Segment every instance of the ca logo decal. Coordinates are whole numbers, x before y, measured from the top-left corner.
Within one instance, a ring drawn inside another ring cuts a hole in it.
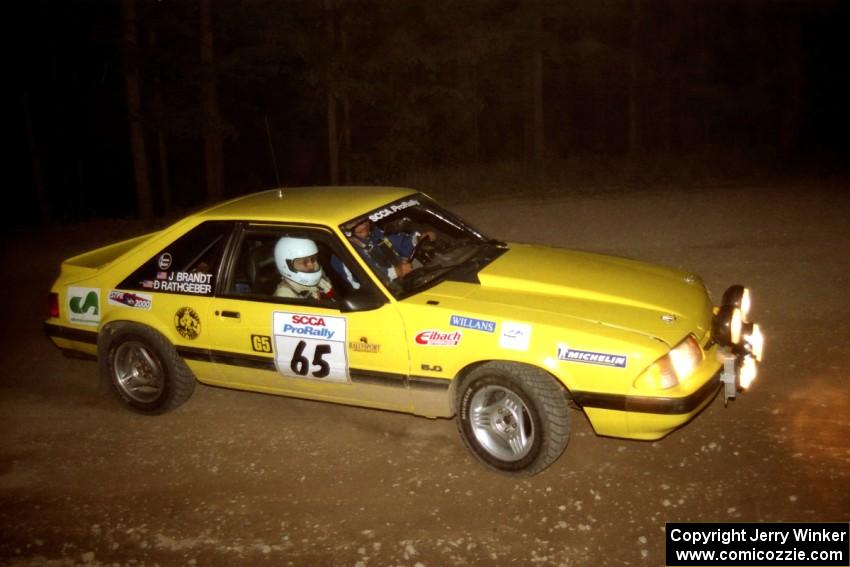
[[[69,305],[72,312],[79,314],[88,313],[90,309],[92,315],[98,315],[99,305],[97,292],[91,291],[86,294],[84,298],[79,296],[71,297]]]

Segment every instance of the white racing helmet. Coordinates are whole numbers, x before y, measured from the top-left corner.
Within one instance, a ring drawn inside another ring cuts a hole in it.
[[[274,254],[276,266],[282,276],[301,285],[308,286],[316,286],[323,276],[323,269],[317,264],[317,271],[309,272],[297,271],[294,266],[294,259],[312,256],[318,254],[318,249],[314,241],[308,239],[289,237],[281,237],[275,245]]]

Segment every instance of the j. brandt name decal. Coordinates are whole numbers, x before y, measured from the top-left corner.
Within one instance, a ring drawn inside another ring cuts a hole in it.
[[[166,274],[161,272],[156,280],[151,281],[149,286],[144,286],[156,291],[171,292],[198,295],[209,295],[212,290],[212,274],[191,272],[167,272],[167,278],[160,278]]]

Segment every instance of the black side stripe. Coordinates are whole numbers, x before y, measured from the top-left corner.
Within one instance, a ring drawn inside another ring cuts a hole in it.
[[[573,400],[582,407],[587,407],[641,413],[648,413],[672,415],[689,413],[701,405],[706,399],[711,398],[716,394],[720,386],[720,371],[698,390],[688,396],[679,398],[652,397],[646,396],[631,396],[612,394],[604,394],[589,392],[571,392]]]
[[[366,384],[389,387],[405,388],[406,376],[402,374],[350,368],[349,373],[352,381],[361,384]]]
[[[275,371],[274,359],[267,356],[238,354],[184,346],[177,346],[176,349],[179,355],[185,359],[190,360],[265,370]]]
[[[97,331],[88,331],[71,328],[55,324],[44,322],[44,330],[47,336],[59,338],[90,344],[97,344],[98,340],[98,335]]]
[[[349,372],[352,382],[363,384],[400,388],[410,387],[415,389],[440,390],[449,390],[450,380],[419,376],[407,376],[403,374],[351,368]],[[272,357],[266,356],[239,354],[184,346],[179,346],[175,348],[181,357],[187,360],[229,365],[275,372],[277,371]]]
[[[423,390],[448,390],[450,386],[451,381],[447,379],[443,379],[430,377],[411,375],[409,378],[409,384],[412,389]]]

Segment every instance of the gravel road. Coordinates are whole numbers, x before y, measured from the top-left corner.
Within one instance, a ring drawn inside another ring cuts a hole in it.
[[[2,254],[7,319],[2,332],[0,394],[0,561],[4,565],[231,565],[235,564],[375,566],[514,565],[663,565],[665,522],[850,521],[850,197],[844,184],[786,182],[775,186],[699,189],[663,188],[465,203],[452,208],[493,237],[605,252],[669,265],[701,273],[716,299],[730,283],[745,283],[753,289],[755,315],[767,333],[766,359],[754,388],[725,408],[720,397],[692,422],[657,443],[599,437],[577,411],[570,445],[557,463],[536,478],[517,480],[490,473],[466,454],[454,422],[200,386],[187,404],[163,417],[144,417],[127,411],[97,389],[95,363],[63,358],[43,334],[46,294],[62,258],[144,228],[137,222],[110,221],[6,234]]]

